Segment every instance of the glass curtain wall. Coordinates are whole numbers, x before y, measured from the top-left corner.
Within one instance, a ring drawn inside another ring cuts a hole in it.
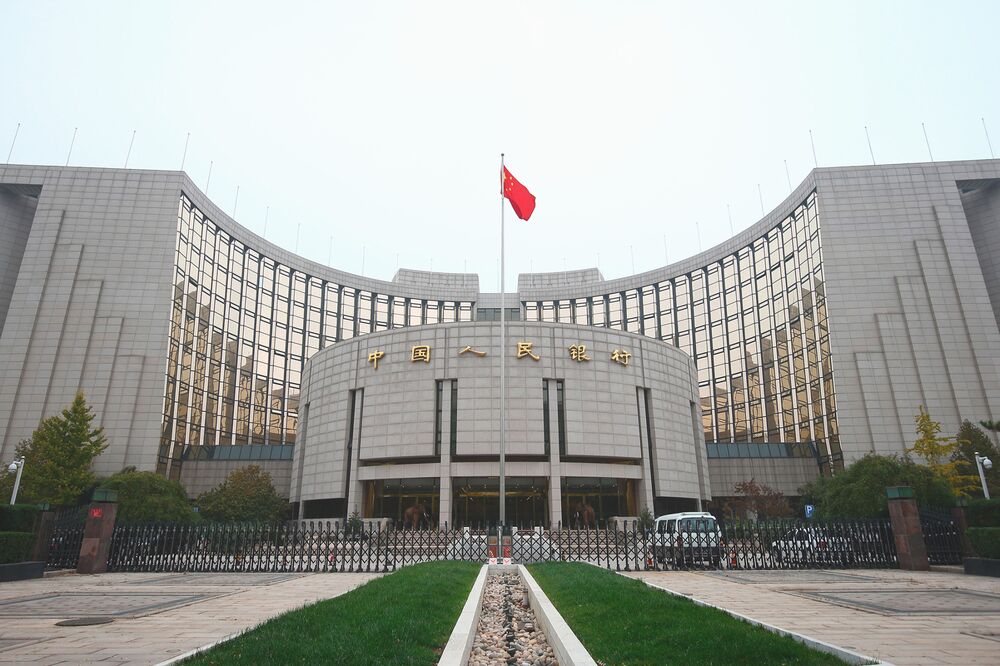
[[[704,434],[708,443],[815,443],[824,465],[842,466],[838,429],[824,286],[817,193],[813,192],[785,219],[750,244],[713,263],[686,274],[633,289],[571,300],[525,302],[526,321],[561,321],[624,330],[659,339],[683,349],[696,360]],[[809,446],[789,450],[810,451]]]
[[[259,253],[219,227],[182,194],[178,207],[178,226],[163,421],[158,470],[177,479],[181,460],[232,456],[216,447],[251,445],[253,456],[238,456],[242,460],[290,459],[298,427],[299,394],[304,363],[313,353],[337,341],[377,331],[406,326],[472,320],[472,302],[425,300],[373,293],[302,272]]]

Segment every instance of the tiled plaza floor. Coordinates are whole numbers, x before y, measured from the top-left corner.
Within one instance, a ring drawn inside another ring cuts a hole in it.
[[[666,572],[636,572],[630,576],[784,629],[799,633],[902,666],[933,664],[1000,664],[1000,579],[965,575],[957,572],[914,573],[889,570],[866,570],[858,571]]]
[[[0,584],[0,664],[155,664],[254,626],[271,617],[314,601],[335,597],[375,577],[377,574],[159,574],[107,574],[95,576],[66,575],[37,580]],[[112,623],[79,627],[56,626],[55,622],[93,616],[108,616],[114,618]]]

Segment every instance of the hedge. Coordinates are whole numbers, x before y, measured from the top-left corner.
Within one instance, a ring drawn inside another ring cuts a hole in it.
[[[980,499],[970,502],[966,510],[967,522],[970,527],[1000,527],[1000,499]]]
[[[975,553],[980,557],[994,559],[1000,559],[1000,527],[971,527],[965,530]]]
[[[36,505],[28,504],[18,504],[0,506],[0,532],[32,532],[34,531],[37,518],[40,511]]]
[[[6,564],[27,561],[30,556],[34,542],[34,535],[29,532],[0,532],[0,564]]]

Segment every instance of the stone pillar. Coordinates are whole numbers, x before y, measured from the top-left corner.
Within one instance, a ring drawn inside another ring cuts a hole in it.
[[[94,495],[95,499],[89,508],[78,562],[77,573],[82,574],[97,574],[106,572],[116,517],[117,507],[117,493],[112,491],[105,491],[97,490]]]
[[[35,535],[35,543],[32,551],[31,560],[36,561],[47,562],[52,535],[54,530],[55,512],[48,510],[44,510],[40,515]]]
[[[900,570],[925,571],[929,570],[929,562],[923,536],[919,513],[912,487],[887,487],[888,507]]]
[[[650,444],[648,434],[652,430],[648,426],[649,415],[647,411],[647,403],[645,393],[646,389],[637,388],[637,402],[638,406],[642,472],[641,486],[636,488],[637,496],[637,516],[647,507],[652,514],[654,510],[654,499],[652,483],[653,473],[653,461],[649,458]]]
[[[967,533],[967,518],[964,504],[964,500],[960,500],[960,504],[951,509],[951,513],[952,519],[960,533],[960,538],[963,557],[975,557]]]
[[[439,526],[443,529],[447,523],[448,527],[453,527],[452,508],[451,455],[451,401],[452,397],[451,388],[451,380],[444,380],[441,398],[441,441],[439,454],[439,509],[437,518]]]
[[[561,484],[561,470],[559,446],[559,423],[557,401],[557,391],[555,382],[550,380],[548,389],[549,417],[549,431],[550,435],[549,450],[549,491],[548,495],[549,511],[549,527],[553,529],[559,526],[563,520],[562,511]]]
[[[363,518],[363,483],[358,479],[359,461],[361,446],[360,437],[362,433],[363,404],[364,400],[363,394],[358,391],[355,395],[353,431],[350,440],[352,445],[348,487],[345,489],[347,501],[346,519],[350,517],[356,509]]]

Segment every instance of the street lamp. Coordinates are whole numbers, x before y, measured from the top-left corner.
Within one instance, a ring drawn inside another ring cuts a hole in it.
[[[15,504],[21,478],[25,462],[25,460],[22,456],[21,458],[16,458],[13,462],[9,464],[8,469],[9,472],[16,472],[16,476],[10,501],[11,506]]]
[[[988,457],[979,455],[978,452],[974,452],[974,454],[985,498],[990,500],[990,496],[985,476],[984,470],[988,470],[992,469],[993,463]]]

